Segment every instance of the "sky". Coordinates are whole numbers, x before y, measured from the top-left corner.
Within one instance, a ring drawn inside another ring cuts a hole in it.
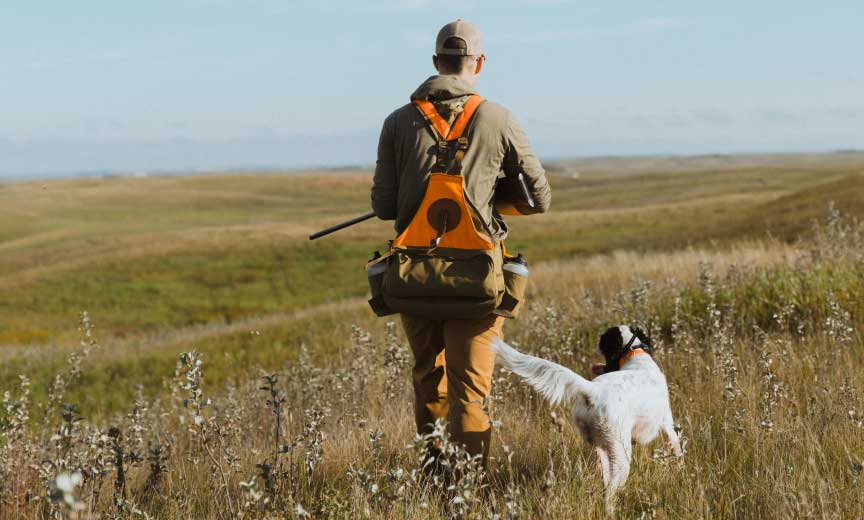
[[[291,168],[372,164],[382,120],[407,101],[414,88],[433,73],[434,38],[441,25],[461,17],[483,30],[487,61],[476,88],[481,94],[508,107],[522,123],[541,159],[610,155],[811,151],[864,148],[864,5],[861,0],[803,1],[635,1],[585,2],[546,0],[392,0],[149,0],[140,3],[111,0],[4,0],[0,5],[0,178],[106,171],[219,170],[241,168]]]

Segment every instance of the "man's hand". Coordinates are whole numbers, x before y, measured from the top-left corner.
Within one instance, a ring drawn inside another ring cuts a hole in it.
[[[591,369],[592,379],[598,376],[603,374],[605,371],[606,366],[602,363],[594,363]]]

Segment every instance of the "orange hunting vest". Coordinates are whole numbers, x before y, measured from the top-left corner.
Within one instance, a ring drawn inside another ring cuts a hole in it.
[[[415,105],[423,115],[438,139],[438,153],[436,163],[429,177],[425,194],[418,209],[407,228],[392,241],[393,248],[416,248],[432,250],[439,248],[470,250],[492,250],[495,246],[489,237],[476,230],[472,210],[466,200],[464,189],[464,179],[461,173],[463,157],[468,147],[467,138],[462,135],[483,98],[477,94],[471,95],[451,127],[429,100],[413,100]],[[448,165],[452,153],[452,165]]]

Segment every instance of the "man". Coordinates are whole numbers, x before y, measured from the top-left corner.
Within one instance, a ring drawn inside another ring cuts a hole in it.
[[[401,319],[414,356],[413,383],[415,394],[415,417],[418,433],[428,433],[437,418],[446,418],[452,439],[463,444],[470,454],[487,455],[491,433],[489,418],[483,408],[484,399],[490,394],[495,358],[490,346],[494,337],[502,335],[503,317],[491,315],[478,319],[440,321],[402,314]],[[542,213],[548,209],[552,197],[544,170],[532,150],[522,129],[507,109],[495,103],[484,102],[477,109],[465,133],[470,144],[462,160],[465,191],[476,227],[489,235],[498,247],[507,234],[507,226],[493,206],[497,179],[522,172],[535,203],[531,212]],[[371,198],[373,211],[382,220],[395,220],[396,233],[402,233],[409,224],[423,199],[429,175],[436,161],[437,138],[413,103],[396,110],[385,120],[380,138]],[[438,34],[433,64],[439,73],[423,82],[411,96],[411,100],[430,100],[440,115],[452,126],[468,98],[475,93],[474,86],[485,62],[479,29],[467,22],[458,20],[444,26]]]

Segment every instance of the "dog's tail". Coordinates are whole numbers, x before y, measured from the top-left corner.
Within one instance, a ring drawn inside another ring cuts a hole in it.
[[[591,396],[592,392],[592,383],[567,368],[550,361],[521,353],[513,348],[501,339],[496,339],[491,346],[501,365],[520,376],[546,398],[551,404],[556,405],[564,401],[569,401],[580,395]]]

